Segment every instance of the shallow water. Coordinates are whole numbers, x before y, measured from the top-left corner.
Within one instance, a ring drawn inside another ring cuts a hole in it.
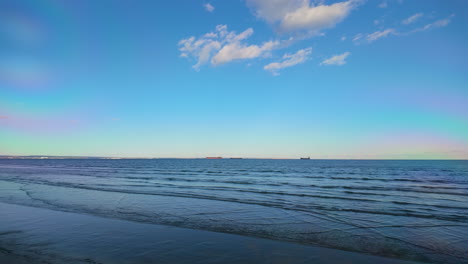
[[[264,264],[337,264],[416,264],[420,262],[411,262],[338,250],[243,236],[160,225],[140,223],[122,220],[105,218],[87,215],[0,203],[0,211],[4,215],[0,219],[0,263],[11,264],[105,264],[161,263],[166,264],[206,264],[211,263],[236,264],[241,263]]]
[[[468,263],[468,161],[374,161],[332,160],[184,160],[161,159],[157,160],[0,160],[0,202],[6,202],[150,223],[161,224],[296,242],[411,260],[446,263]]]

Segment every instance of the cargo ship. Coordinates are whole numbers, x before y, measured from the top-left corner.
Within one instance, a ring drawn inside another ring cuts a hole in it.
[[[206,159],[222,159],[222,157],[206,157]]]
[[[304,160],[310,160],[310,157],[302,157],[299,159]]]

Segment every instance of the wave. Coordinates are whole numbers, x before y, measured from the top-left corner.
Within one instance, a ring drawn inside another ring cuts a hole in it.
[[[301,197],[318,199],[352,201],[356,202],[375,203],[375,209],[387,208],[387,210],[374,210],[363,208],[354,208],[339,206],[335,202],[328,206],[323,203],[313,203],[306,204],[291,203],[285,200],[271,199],[263,199],[241,198],[216,195],[218,194],[211,195],[207,193],[189,192],[184,188],[179,191],[159,190],[135,190],[111,188],[102,188],[91,186],[62,183],[46,183],[42,182],[37,184],[95,191],[121,193],[139,195],[150,195],[172,197],[177,197],[218,201],[230,202],[242,204],[251,204],[294,211],[300,211],[312,213],[316,213],[321,211],[334,212],[348,212],[366,214],[396,216],[419,218],[432,219],[464,223],[468,223],[468,215],[457,211],[449,213],[438,210],[437,214],[431,213],[422,213],[417,211],[436,211],[432,208],[438,208],[454,210],[468,210],[466,207],[450,206],[431,204],[423,204],[395,201],[387,201],[337,196],[318,195],[254,190],[236,189],[238,190],[229,189],[230,192],[253,193],[264,195],[268,195]],[[410,209],[400,208],[392,208],[382,204],[396,204],[400,206],[414,206]],[[212,189],[208,188],[207,190],[226,191],[222,188]]]

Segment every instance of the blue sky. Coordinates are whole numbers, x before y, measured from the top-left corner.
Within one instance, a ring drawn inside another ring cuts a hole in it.
[[[0,4],[0,154],[25,155],[83,155],[129,157],[189,157],[226,156],[288,158],[307,156],[316,158],[468,158],[468,106],[467,1],[394,0],[389,1],[235,0],[197,1],[193,0],[153,1],[61,1],[2,0]]]

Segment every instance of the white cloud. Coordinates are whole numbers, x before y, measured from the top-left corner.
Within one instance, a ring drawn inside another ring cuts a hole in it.
[[[438,20],[432,23],[428,24],[421,28],[414,30],[414,32],[419,31],[424,31],[429,30],[434,28],[438,28],[447,26],[451,21],[451,18],[455,15],[452,15],[447,18]]]
[[[213,6],[209,3],[205,3],[207,4],[204,4],[205,9],[209,12],[213,12],[215,10],[214,6]]]
[[[377,6],[380,8],[387,8],[388,6],[387,2],[385,1],[384,1]]]
[[[407,25],[415,22],[424,15],[422,14],[424,13],[417,13],[413,15],[402,21],[402,25],[403,24]]]
[[[268,51],[270,51],[275,48],[280,44],[279,41],[270,41],[266,42],[261,45],[249,45],[242,42],[253,34],[253,29],[250,28],[238,34],[234,31],[228,31],[226,25],[218,25],[214,32],[209,32],[198,38],[192,37],[178,41],[179,49],[181,53],[180,57],[194,57],[198,62],[192,67],[197,70],[203,65],[210,62],[213,65],[218,65],[235,60],[244,59],[251,59],[266,55]]]
[[[282,20],[287,13],[292,12],[296,10],[306,4],[308,4],[308,0],[246,0],[248,6],[254,10],[256,16],[266,21],[267,22],[272,24]]]
[[[246,45],[239,42],[236,42],[225,45],[212,59],[211,61],[213,65],[217,65],[229,62],[233,60],[242,59],[250,59],[259,57],[266,52],[272,50],[279,43],[276,41],[269,41],[260,46],[256,45]]]
[[[346,36],[342,36],[340,39],[342,41],[344,41],[348,38]]]
[[[454,15],[452,15],[446,18],[438,20],[432,23],[428,24],[423,27],[417,28],[412,30],[408,32],[401,32],[391,28],[379,31],[374,32],[366,35],[360,33],[356,35],[352,40],[357,44],[359,44],[365,41],[369,43],[373,42],[379,39],[387,37],[390,35],[403,36],[407,36],[417,32],[425,31],[433,29],[447,26],[451,21],[451,20]],[[419,13],[406,19],[410,21],[409,23],[412,23],[422,15],[422,13]]]
[[[279,71],[284,68],[291,67],[298,64],[304,63],[309,57],[312,52],[312,48],[308,48],[299,50],[296,53],[292,54],[286,54],[282,57],[283,59],[282,61],[278,62],[273,62],[269,64],[264,66],[264,69],[271,72],[274,75],[279,75]]]
[[[300,31],[305,32],[311,35],[317,35],[323,29],[332,27],[343,20],[360,1],[358,0],[351,0],[328,5],[322,4],[322,0],[315,4],[308,0],[247,0],[248,5],[254,9],[256,16],[277,27],[282,32],[289,32]]]
[[[298,30],[318,31],[324,28],[332,27],[338,23],[342,20],[348,15],[351,10],[352,6],[350,1],[338,3],[329,6],[325,5],[315,6],[315,7],[307,5],[300,8],[292,12],[286,14],[281,23],[281,28],[287,31]]]
[[[425,26],[417,28],[413,30],[406,33],[402,33],[401,35],[409,35],[418,32],[426,31],[447,26],[451,21],[451,20],[454,16],[453,14],[448,17],[447,18],[438,20],[432,23],[426,24]]]
[[[338,66],[346,64],[346,58],[352,53],[348,52],[345,52],[345,53],[338,55],[333,56],[330,58],[325,60],[320,64],[323,65],[338,65]]]
[[[367,35],[366,38],[366,39],[368,42],[372,42],[378,40],[378,39],[386,37],[391,34],[395,35],[398,33],[393,29],[385,29],[387,30],[377,31],[375,32]]]
[[[353,38],[352,41],[355,42],[359,41],[363,36],[363,34],[361,33],[356,34]]]

